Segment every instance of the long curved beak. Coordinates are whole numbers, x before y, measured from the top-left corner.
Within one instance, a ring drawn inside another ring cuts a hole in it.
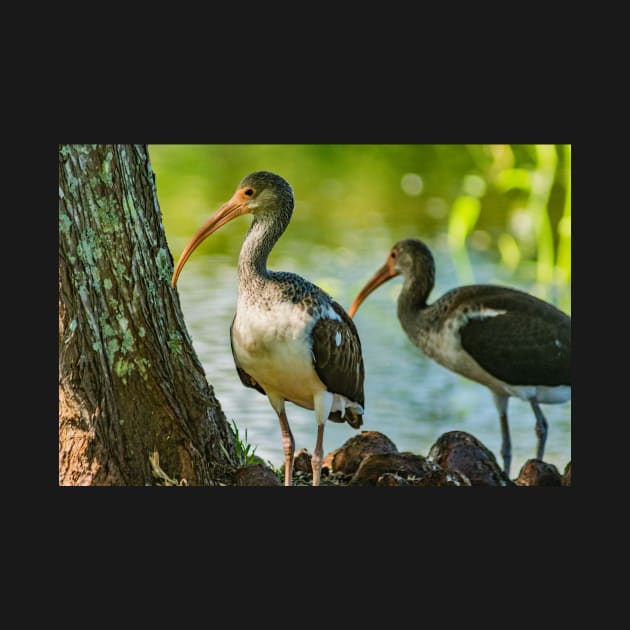
[[[175,268],[171,282],[171,287],[175,288],[180,273],[184,265],[194,251],[205,239],[224,225],[237,217],[248,213],[249,209],[240,195],[240,191],[237,191],[231,199],[218,209],[198,231],[189,242],[184,249]]]
[[[400,274],[400,272],[394,269],[388,258],[388,260],[375,274],[367,283],[355,298],[347,314],[352,318],[358,309],[360,305],[367,297],[372,292],[381,285]]]

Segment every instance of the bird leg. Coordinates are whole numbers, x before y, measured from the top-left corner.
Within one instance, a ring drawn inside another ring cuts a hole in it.
[[[503,467],[505,473],[509,478],[511,462],[511,443],[507,413],[507,409],[509,398],[493,391],[494,402],[499,414],[502,439],[501,453],[503,460]]]
[[[285,412],[284,406],[283,405],[278,414],[282,435],[282,440],[285,463],[285,486],[292,486],[292,478],[293,464],[295,445],[294,439]]]
[[[316,445],[311,460],[313,478],[312,483],[313,486],[319,486],[320,482],[323,457],[323,438],[325,422],[329,416],[333,402],[333,395],[329,392],[324,390],[315,394],[313,398],[314,407],[317,423],[317,436]]]
[[[318,424],[316,445],[311,459],[312,471],[312,486],[319,486],[320,484],[321,470],[323,458],[323,444],[324,424]]]
[[[501,453],[503,460],[505,473],[509,478],[511,462],[511,444],[508,421],[507,414],[505,411],[500,414],[500,421],[502,437],[502,442]]]
[[[537,401],[535,398],[531,398],[530,403],[536,417],[536,425],[535,429],[538,439],[536,459],[542,460],[543,458],[547,435],[548,426],[547,422]]]

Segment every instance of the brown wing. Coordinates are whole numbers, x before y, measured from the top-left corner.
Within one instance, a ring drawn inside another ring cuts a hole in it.
[[[461,344],[480,365],[505,382],[517,385],[539,385],[554,386],[571,384],[571,318],[557,308],[530,295],[514,291],[503,291],[496,295],[489,294],[478,298],[479,305],[488,308],[507,311],[503,315],[480,319],[472,319],[460,330]]]
[[[331,306],[341,319],[335,320],[324,317],[320,318],[315,325],[312,332],[312,351],[314,358],[314,367],[319,377],[326,386],[329,392],[342,395],[354,402],[364,406],[364,367],[359,336],[353,321],[336,301],[331,300]],[[362,423],[362,417],[355,410],[347,409],[343,418],[338,411],[328,416],[331,420],[340,422],[346,421],[357,429]]]
[[[236,369],[242,383],[247,387],[253,388],[260,392],[261,394],[266,395],[266,393],[258,383],[246,372],[242,369],[238,361],[234,350],[232,338],[232,331],[236,314],[235,314],[232,320],[230,328],[230,341],[231,349]]]

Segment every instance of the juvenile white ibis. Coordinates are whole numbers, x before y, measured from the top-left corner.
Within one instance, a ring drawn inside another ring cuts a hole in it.
[[[435,266],[432,254],[424,243],[415,239],[403,239],[393,246],[386,261],[358,294],[348,312],[351,318],[366,297],[379,286],[402,273],[404,283],[397,302],[398,318],[409,339],[425,354],[448,369],[484,385],[491,390],[500,419],[504,471],[508,476],[511,462],[511,444],[507,413],[509,397],[513,396],[529,402],[536,417],[537,458],[542,460],[547,436],[547,422],[538,403],[562,403],[571,399],[571,318],[554,306],[520,290],[494,285],[472,285],[455,288],[430,305],[426,303],[435,283]]]
[[[268,171],[259,171],[246,176],[240,183],[231,199],[217,210],[187,244],[174,271],[171,284],[174,288],[185,262],[205,238],[236,217],[249,213],[254,216],[239,256],[237,308],[230,329],[231,349],[238,374],[243,384],[266,395],[280,422],[285,463],[285,486],[292,485],[293,463],[295,444],[285,411],[285,401],[316,411],[317,437],[312,459],[313,487],[320,484],[325,420],[347,422],[354,428],[361,427],[364,410],[364,368],[359,337],[354,323],[341,306],[320,288],[296,274],[267,270],[267,259],[273,247],[290,222],[294,206],[294,195],[291,186],[281,177]]]

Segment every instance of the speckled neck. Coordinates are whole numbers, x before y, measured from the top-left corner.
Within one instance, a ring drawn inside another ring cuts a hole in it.
[[[427,299],[434,285],[433,275],[421,274],[417,276],[405,276],[402,289],[397,302],[397,312],[399,320],[404,330],[409,334],[411,333],[410,327],[415,329],[418,324],[418,314],[428,307]]]
[[[268,256],[279,238],[286,229],[288,222],[273,220],[264,216],[254,218],[245,238],[240,254],[238,264],[239,293],[255,297],[262,287],[269,279],[270,273],[267,267]]]

